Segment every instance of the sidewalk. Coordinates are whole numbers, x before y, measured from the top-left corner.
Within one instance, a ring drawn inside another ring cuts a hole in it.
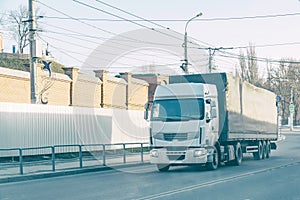
[[[84,158],[82,164],[82,168],[80,168],[80,164],[79,159],[57,159],[55,165],[55,171],[53,171],[52,160],[38,161],[28,162],[24,162],[23,169],[23,175],[20,175],[20,167],[19,162],[15,161],[4,163],[0,163],[0,184],[2,183],[22,181],[26,180],[43,178],[75,174],[97,171],[116,169],[121,169],[126,167],[145,164],[149,163],[149,154],[145,153],[143,157],[143,163],[141,160],[141,154],[129,155],[126,156],[126,162],[124,163],[123,156],[113,157],[106,159],[106,164],[104,165],[102,159],[88,158]]]
[[[285,134],[300,134],[300,127],[294,127],[292,132],[289,127],[283,127],[279,129],[280,133]]]

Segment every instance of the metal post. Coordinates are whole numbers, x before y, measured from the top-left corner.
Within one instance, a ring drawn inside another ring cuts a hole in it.
[[[35,0],[29,0],[29,20],[28,20],[30,24],[29,28],[29,32],[30,52],[30,78],[31,98],[31,102],[32,104],[36,104],[38,100],[37,96],[38,92],[37,77],[38,77],[37,73],[37,69],[36,56],[37,58],[36,51],[36,25],[35,6]]]
[[[141,143],[141,162],[143,163],[144,162],[143,155],[143,143]]]
[[[123,144],[123,163],[126,163],[126,153],[125,144]]]
[[[52,153],[52,171],[55,172],[55,146],[53,146],[51,147]]]
[[[23,159],[22,152],[22,148],[20,148],[19,151],[19,159],[20,171],[20,175],[23,175]]]
[[[290,131],[293,131],[293,112],[290,108],[289,112],[290,110]],[[290,94],[291,92],[290,106],[294,105],[293,104],[293,87],[291,87],[291,91]]]
[[[184,68],[183,69],[186,74],[188,74],[188,65],[187,50],[187,32],[185,32],[184,39],[184,67],[183,65]]]
[[[105,144],[103,144],[102,158],[103,162],[103,166],[107,165],[106,164],[106,157],[105,150],[106,152],[105,148]]]
[[[183,69],[186,74],[188,74],[188,65],[189,65],[187,53],[187,27],[189,23],[190,22],[194,19],[200,16],[202,16],[202,13],[200,13],[198,14],[187,21],[185,27],[184,42],[184,67]]]
[[[79,167],[82,168],[83,167],[82,154],[82,145],[79,145]]]

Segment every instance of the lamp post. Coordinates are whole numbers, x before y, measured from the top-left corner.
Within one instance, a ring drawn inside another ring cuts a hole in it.
[[[187,27],[190,22],[194,19],[200,16],[202,16],[202,13],[200,13],[198,14],[187,21],[185,27],[184,43],[184,63],[182,64],[182,68],[185,73],[188,73],[188,66],[189,62],[188,64],[187,49]]]

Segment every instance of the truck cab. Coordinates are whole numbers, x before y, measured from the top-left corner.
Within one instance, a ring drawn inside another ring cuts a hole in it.
[[[150,144],[152,148],[150,155],[150,162],[157,165],[157,168],[161,171],[167,171],[171,165],[181,165],[204,164],[214,168],[218,163],[218,156],[215,145],[218,140],[219,125],[218,114],[218,93],[215,85],[199,83],[177,83],[179,84],[162,85],[157,87],[154,95],[154,99],[151,111],[150,122]]]

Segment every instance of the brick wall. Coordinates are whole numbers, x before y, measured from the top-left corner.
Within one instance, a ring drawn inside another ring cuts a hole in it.
[[[102,90],[101,99],[101,107],[104,108],[114,108],[125,109],[127,108],[126,103],[126,90],[127,84],[125,80],[121,78],[111,77],[113,76],[108,76],[108,71],[104,70],[99,70],[95,71],[95,76],[101,79],[102,83],[102,85],[101,92]]]
[[[30,73],[26,72],[4,68],[0,68],[0,102],[26,103],[31,103],[30,96]],[[39,77],[38,82],[38,93],[41,94],[41,91],[51,85],[48,90],[44,91],[42,96],[44,102],[48,101],[48,105],[60,105],[69,106],[70,98],[68,94],[70,90],[70,86],[71,80],[68,76],[62,74],[52,73],[52,78],[48,77],[47,73],[40,70],[38,70]],[[41,96],[38,95],[39,100]]]
[[[48,101],[48,105],[56,105],[69,106],[70,104],[70,96],[69,94],[72,80],[66,75],[57,73],[52,73],[52,77],[49,79],[48,74],[42,71],[40,78],[39,91],[43,90],[49,84],[51,85],[50,86],[48,90],[46,90],[43,96]]]
[[[70,105],[74,106],[87,107],[92,107],[99,108],[101,103],[101,91],[102,81],[98,78],[88,75],[80,73],[78,68],[64,68],[64,71],[72,80],[70,91]]]
[[[133,77],[138,79],[146,81],[149,85],[148,86],[148,102],[151,103],[153,102],[153,98],[155,90],[158,85],[162,85],[169,84],[169,77],[165,75],[155,74],[135,74],[137,75],[133,75]]]
[[[48,72],[44,71],[39,67],[37,71],[38,75],[37,81],[38,85],[39,96],[44,102],[48,102],[48,105],[56,105],[69,106],[113,108],[135,110],[144,110],[144,104],[148,102],[148,82],[136,78],[132,78],[132,74],[128,73],[122,74],[120,78],[109,76],[107,71],[103,70],[95,71],[95,77],[85,74],[80,73],[78,68],[64,68],[64,74],[54,73],[53,72],[50,78]],[[0,68],[0,102],[30,103],[30,74],[26,72],[4,68]]]
[[[29,103],[31,102],[30,97],[30,84],[29,73],[0,67],[0,102],[6,102],[25,103]]]
[[[142,110],[144,109],[144,105],[148,102],[148,88],[149,84],[145,81],[139,79],[133,78],[131,73],[125,73],[120,76],[125,80],[127,81],[127,89],[126,104],[128,109],[131,110]]]

